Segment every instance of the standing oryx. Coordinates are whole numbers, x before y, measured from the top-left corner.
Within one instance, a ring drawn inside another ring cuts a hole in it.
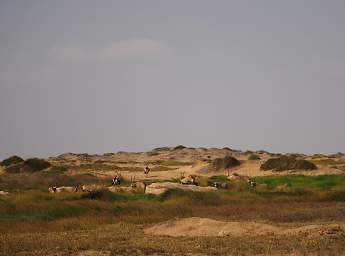
[[[121,181],[122,177],[120,173],[119,175],[118,171],[112,180],[112,186],[116,185],[120,185],[121,183]]]
[[[150,169],[147,165],[144,169],[144,173],[146,177],[149,173],[150,171]]]

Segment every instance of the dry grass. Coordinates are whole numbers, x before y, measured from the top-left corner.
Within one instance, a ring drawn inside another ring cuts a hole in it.
[[[41,183],[36,188],[14,191],[8,196],[0,197],[0,255],[12,255],[21,252],[25,255],[68,255],[85,250],[108,251],[113,255],[183,255],[190,254],[219,255],[235,254],[247,255],[276,253],[277,255],[307,252],[337,254],[345,250],[345,234],[341,231],[330,234],[316,234],[312,237],[300,235],[296,236],[260,236],[253,238],[239,237],[220,237],[216,238],[198,237],[191,238],[148,236],[143,233],[143,229],[149,225],[178,217],[204,217],[226,221],[261,221],[269,223],[332,223],[345,222],[345,192],[340,188],[345,180],[343,175],[332,177],[264,177],[259,181],[270,185],[265,189],[250,190],[252,189],[229,190],[201,193],[177,190],[169,191],[159,197],[139,194],[111,193],[91,200],[78,193],[50,194],[40,189]],[[21,175],[1,176],[0,185],[13,184]],[[281,192],[276,190],[276,186],[289,182],[291,190]],[[295,191],[302,184],[307,184],[308,193]],[[216,176],[211,180],[224,180],[223,176]],[[43,176],[34,176],[38,179]],[[31,186],[37,185],[34,181]]]

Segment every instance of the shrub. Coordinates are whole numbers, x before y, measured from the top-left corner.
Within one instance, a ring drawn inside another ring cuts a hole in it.
[[[83,199],[87,199],[105,201],[122,201],[139,200],[143,200],[147,201],[154,200],[156,197],[153,195],[141,194],[143,193],[138,194],[120,193],[116,193],[112,192],[105,188],[103,189],[96,190],[82,195],[81,198]]]
[[[235,158],[231,156],[226,156],[223,158],[216,158],[212,163],[212,168],[215,170],[221,170],[237,166],[241,165],[240,164],[240,162]]]
[[[317,169],[316,165],[306,160],[298,159],[292,157],[282,156],[277,158],[272,158],[268,160],[263,164],[260,167],[261,170],[272,170],[276,171],[293,170],[313,170]]]
[[[83,194],[81,198],[84,199],[89,199],[106,201],[123,200],[127,198],[124,195],[113,193],[107,189],[101,189],[99,190],[91,191],[91,192],[84,194]]]
[[[6,167],[5,170],[8,173],[19,173],[23,166],[23,162],[19,162],[21,163],[13,164],[11,165]]]
[[[6,159],[4,159],[4,160],[0,162],[0,165],[8,167],[7,166],[13,165],[11,164],[16,164],[20,163],[24,161],[22,158],[15,155],[10,157]]]
[[[329,193],[328,194],[326,197],[327,200],[330,201],[336,201],[345,202],[345,191],[343,190],[339,190],[341,191],[333,191]]]
[[[174,146],[173,150],[179,150],[187,148],[186,147],[182,145],[179,145],[175,147]]]
[[[339,158],[345,156],[345,154],[341,152],[337,152],[339,153],[329,155],[328,157],[331,158]]]
[[[33,172],[40,171],[45,169],[51,166],[52,165],[48,162],[42,159],[36,158],[31,158],[24,161],[22,170],[24,171]]]
[[[168,151],[171,149],[168,147],[156,147],[158,148],[154,148],[153,151]]]
[[[260,160],[261,159],[260,156],[259,156],[255,154],[251,154],[248,158],[248,160]]]

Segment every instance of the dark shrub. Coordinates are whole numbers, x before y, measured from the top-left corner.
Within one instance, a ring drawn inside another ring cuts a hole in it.
[[[168,151],[171,149],[168,147],[156,147],[158,148],[154,148],[153,151]]]
[[[251,154],[248,158],[248,160],[260,160],[261,159],[260,156],[259,156],[255,154]]]
[[[8,166],[13,164],[17,164],[23,162],[24,160],[22,158],[15,155],[10,157],[6,159],[4,159],[4,160],[0,162],[0,165],[4,166]]]
[[[339,191],[333,191],[329,193],[328,194],[326,198],[327,200],[332,201],[336,201],[345,202],[345,191],[341,190]]]
[[[23,166],[23,162],[19,162],[21,163],[13,164],[11,165],[6,167],[5,170],[8,173],[19,173]]]
[[[298,159],[297,159],[293,157],[282,156],[277,158],[272,158],[268,160],[263,164],[261,165],[260,169],[263,170],[273,170],[277,171],[292,170],[313,170],[317,169],[316,165],[306,160]]]
[[[33,172],[40,171],[45,169],[51,166],[52,165],[48,162],[42,159],[35,158],[31,158],[24,161],[22,170],[24,171]]]
[[[223,158],[219,158],[215,159],[212,163],[212,168],[215,170],[221,170],[237,166],[241,165],[240,164],[240,162],[235,158],[231,156],[226,156]]]
[[[341,152],[337,152],[339,153],[329,155],[328,157],[331,158],[339,158],[345,156],[345,154]]]
[[[175,147],[174,146],[173,150],[179,150],[187,148],[186,147],[182,145],[179,145]]]
[[[84,194],[83,194],[81,198],[84,199],[88,199],[106,201],[125,200],[128,198],[124,195],[118,194],[119,193],[114,193],[110,191],[107,189],[101,189],[99,190],[91,191],[91,192]]]

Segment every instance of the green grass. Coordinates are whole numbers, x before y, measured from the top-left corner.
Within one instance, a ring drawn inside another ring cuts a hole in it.
[[[228,184],[232,182],[227,178],[228,177],[224,175],[220,175],[218,176],[211,176],[208,180],[208,181],[215,182],[227,183]]]
[[[297,176],[274,176],[256,177],[255,179],[258,183],[262,183],[267,184],[269,188],[276,188],[277,186],[286,184],[292,188],[307,188],[317,190],[323,190],[338,189],[345,188],[345,175],[329,175],[311,176],[307,176],[299,175]]]
[[[218,190],[207,192],[196,192],[174,189],[166,192],[159,196],[149,195],[139,193],[135,194],[129,193],[114,193],[107,190],[101,190],[89,194],[71,193],[51,194],[46,191],[37,190],[14,191],[8,196],[0,198],[0,222],[5,221],[50,221],[67,218],[91,217],[101,215],[110,218],[116,217],[130,222],[141,223],[153,222],[177,216],[192,216],[197,213],[206,215],[217,207],[229,206],[239,204],[248,204],[248,208],[252,203],[282,202],[345,202],[345,175],[299,176],[270,176],[254,178],[258,184],[267,184],[267,188],[259,189],[252,189],[244,182],[242,187],[234,186],[242,181],[229,181],[226,176],[221,175],[208,178],[200,178],[200,183],[215,182],[223,182],[231,185],[231,190]],[[288,184],[288,189],[281,191],[276,186]],[[224,214],[222,209],[219,214]]]
[[[63,207],[53,207],[46,209],[35,208],[29,209],[18,210],[12,209],[4,212],[0,212],[0,220],[22,220],[26,221],[33,220],[45,220],[49,221],[58,219],[62,218],[73,217],[77,217],[82,215],[85,210],[83,207],[77,206],[65,206]]]

